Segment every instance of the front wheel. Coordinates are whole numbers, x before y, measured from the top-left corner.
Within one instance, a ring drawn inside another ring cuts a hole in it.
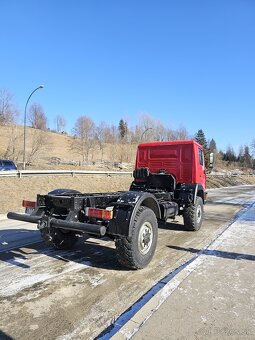
[[[143,268],[148,265],[152,258],[155,252],[157,242],[158,232],[158,226],[157,219],[153,211],[147,207],[141,206],[137,211],[135,217],[131,226],[131,237],[123,237],[116,239],[115,243],[117,252],[117,256],[119,263],[128,268],[133,269],[139,269]]]
[[[189,205],[189,206],[184,208],[183,215],[185,229],[191,231],[195,231],[199,230],[202,224],[204,211],[203,208],[203,202],[202,198],[198,196],[196,199],[194,204]]]

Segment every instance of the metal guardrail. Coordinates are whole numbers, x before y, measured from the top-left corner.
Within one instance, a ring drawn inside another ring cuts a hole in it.
[[[255,177],[255,174],[238,174],[234,173],[230,174],[224,173],[217,173],[213,174],[207,174],[207,177],[222,177],[226,178],[235,177]]]
[[[132,176],[132,172],[114,171],[93,171],[87,170],[89,171],[83,170],[12,170],[8,171],[0,171],[0,177],[20,177],[18,178],[31,176],[50,175],[68,175],[72,176],[77,175],[104,175],[108,176],[117,175],[128,175]]]
[[[132,176],[132,172],[116,171],[103,171],[83,170],[11,170],[7,171],[0,171],[0,177],[20,177],[18,178],[31,176],[50,175],[68,175],[72,176],[77,175],[104,175],[108,176],[117,175],[128,175]],[[255,177],[255,174],[241,174],[231,173],[233,174],[227,173],[214,173],[212,174],[207,174],[207,177]]]

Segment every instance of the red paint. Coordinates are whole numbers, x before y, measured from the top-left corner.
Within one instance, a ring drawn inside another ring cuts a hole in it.
[[[136,169],[147,167],[151,173],[159,173],[161,169],[166,171],[166,172],[175,176],[177,183],[197,183],[202,185],[205,190],[206,180],[204,161],[204,152],[202,146],[193,140],[186,140],[182,141],[178,141],[156,142],[139,144],[137,152],[136,165]],[[199,160],[201,155],[201,161]]]

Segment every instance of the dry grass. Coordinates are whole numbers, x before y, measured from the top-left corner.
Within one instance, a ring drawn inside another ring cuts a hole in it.
[[[37,194],[46,194],[54,189],[61,188],[75,189],[83,193],[88,192],[105,192],[124,191],[128,190],[132,180],[132,177],[128,175],[114,175],[110,177],[103,175],[81,175],[73,177],[67,176],[41,176],[17,178],[9,177],[0,177],[0,214],[4,214],[10,211],[22,211],[24,210],[21,205],[22,199],[35,200]],[[228,186],[244,184],[255,184],[255,177],[243,177],[241,178],[207,178],[207,188],[214,188],[224,186]]]
[[[131,176],[125,175],[114,175],[110,177],[99,175],[82,175],[73,177],[65,176],[47,176],[25,177],[20,178],[6,177],[0,177],[0,214],[4,214],[10,211],[24,211],[21,205],[23,199],[30,200],[35,200],[37,194],[46,194],[51,191],[58,188],[63,188],[74,189],[83,192],[105,192],[124,191],[128,190],[132,180]]]
[[[22,211],[21,203],[23,199],[35,200],[38,193],[43,194],[47,194],[48,192],[57,188],[64,188],[75,189],[84,192],[106,192],[128,190],[132,180],[131,176],[125,176],[127,175],[109,177],[96,175],[92,176],[84,175],[72,177],[66,176],[45,176],[14,178],[6,178],[0,177],[0,213],[2,214],[12,210],[17,211]],[[78,169],[83,169],[96,170],[96,168],[90,166],[82,167],[70,165],[55,165],[50,163],[50,159],[56,157],[64,161],[78,161],[82,160],[80,155],[74,154],[70,149],[70,143],[73,137],[47,131],[43,133],[46,141],[36,160],[32,164],[32,169],[67,169],[71,170]],[[2,158],[7,148],[10,139],[13,135],[17,137],[16,146],[16,150],[21,150],[18,161],[22,163],[23,149],[23,126],[0,126],[0,158]],[[136,151],[136,146],[129,146],[128,151],[120,148],[124,146],[117,146],[107,145],[104,151],[103,160],[117,161],[118,156],[118,152],[127,152],[133,165]],[[27,128],[27,155],[30,151],[32,146],[32,137],[35,130],[31,128]],[[97,146],[94,153],[94,160],[101,160],[101,153]],[[97,170],[108,170],[105,168],[101,168]],[[123,170],[131,171],[131,169],[125,169]]]
[[[64,161],[75,161],[77,162],[82,161],[82,156],[72,151],[70,146],[74,137],[49,131],[41,131],[28,127],[27,126],[26,139],[26,152],[27,158],[31,151],[33,140],[33,135],[38,132],[42,133],[44,141],[39,153],[36,156],[32,166],[35,167],[45,168],[54,167],[54,165],[49,162],[53,158],[58,158]],[[100,161],[101,159],[105,161],[118,162],[122,159],[125,162],[129,162],[134,164],[137,146],[135,145],[124,145],[122,144],[118,145],[104,144],[103,156],[98,145],[95,145],[93,153],[90,153],[88,161]],[[11,138],[16,137],[15,149],[16,149],[14,161],[18,162],[22,162],[23,158],[23,126],[0,126],[0,158],[3,158]],[[16,158],[18,153],[18,160]]]
[[[207,188],[227,187],[228,186],[247,185],[255,185],[255,177],[241,176],[239,177],[207,177]]]

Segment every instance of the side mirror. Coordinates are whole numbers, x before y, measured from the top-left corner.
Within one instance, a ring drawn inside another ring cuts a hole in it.
[[[214,153],[210,153],[209,157],[210,155],[209,162],[209,168],[213,168],[214,166],[215,157],[214,159]]]

